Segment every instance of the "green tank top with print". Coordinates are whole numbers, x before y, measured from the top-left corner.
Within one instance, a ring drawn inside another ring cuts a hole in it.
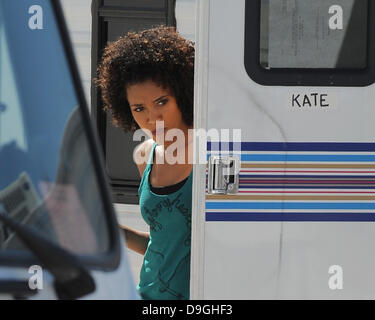
[[[139,195],[139,203],[142,216],[150,228],[150,238],[144,259],[140,274],[140,281],[137,287],[140,294],[143,299],[158,299],[162,300],[167,299],[189,299],[190,269],[191,227],[192,183],[192,171],[184,184],[175,192],[168,194],[156,194],[150,189],[149,177],[151,170],[156,144],[154,142],[147,165],[144,171],[138,191]]]

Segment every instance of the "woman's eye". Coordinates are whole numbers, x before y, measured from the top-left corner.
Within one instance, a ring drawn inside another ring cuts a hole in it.
[[[143,109],[143,107],[138,107],[132,110],[136,112],[141,112]]]
[[[159,101],[158,100],[157,105],[161,106],[165,105],[168,101],[168,99],[163,99]]]

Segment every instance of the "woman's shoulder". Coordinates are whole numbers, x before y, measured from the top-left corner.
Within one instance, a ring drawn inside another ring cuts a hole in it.
[[[137,146],[134,151],[134,159],[136,163],[141,177],[142,177],[144,171],[147,165],[147,162],[149,158],[154,142],[152,139],[149,139],[144,141],[138,145]]]

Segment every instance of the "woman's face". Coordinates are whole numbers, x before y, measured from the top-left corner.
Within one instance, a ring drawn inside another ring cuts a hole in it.
[[[146,81],[138,84],[131,85],[126,88],[127,99],[131,109],[132,114],[139,127],[143,129],[147,129],[151,131],[153,140],[156,141],[156,136],[164,134],[165,136],[169,129],[181,129],[185,134],[185,138],[187,138],[188,127],[183,120],[181,112],[178,107],[177,102],[175,98],[168,89],[165,89],[151,80]],[[159,122],[158,127],[164,128],[164,133],[160,130],[156,131],[156,121],[162,121],[165,123]],[[164,141],[163,137],[160,141]]]

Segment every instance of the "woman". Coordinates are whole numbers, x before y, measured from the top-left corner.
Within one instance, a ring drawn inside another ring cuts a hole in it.
[[[140,128],[149,133],[151,137],[136,148],[134,155],[141,178],[139,191],[141,214],[150,228],[150,233],[141,232],[122,225],[128,247],[144,255],[138,287],[139,292],[144,299],[189,299],[190,263],[192,162],[188,161],[191,142],[188,138],[188,132],[193,126],[194,44],[181,37],[174,28],[162,26],[136,33],[132,32],[107,46],[104,52],[97,81],[106,107],[111,112],[114,124],[128,131],[134,131]],[[183,151],[185,160],[171,165],[166,156],[170,144],[178,145],[179,151]],[[176,131],[183,132],[185,139],[173,141],[164,141],[163,136]],[[139,161],[147,158],[147,162]]]

